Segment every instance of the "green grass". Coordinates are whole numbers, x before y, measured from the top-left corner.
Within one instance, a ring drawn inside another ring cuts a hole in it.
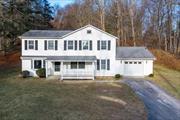
[[[168,92],[177,98],[180,99],[180,71],[178,71],[170,69],[167,68],[159,65],[155,65],[154,70],[154,76],[153,78],[149,78],[152,80],[161,87],[165,89]]]
[[[41,79],[36,78],[32,78],[24,79],[18,77],[19,70],[15,69],[9,70],[0,70],[0,120],[110,120],[133,119],[138,119],[136,120],[146,119],[146,114],[144,108],[144,106],[141,102],[135,95],[133,91],[127,86],[123,84],[119,83],[97,83],[93,82],[89,83],[77,83],[75,84],[66,82],[62,83],[58,81],[49,81]]]

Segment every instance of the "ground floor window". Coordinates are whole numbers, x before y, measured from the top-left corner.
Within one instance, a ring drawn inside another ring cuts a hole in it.
[[[97,62],[97,70],[110,70],[110,59],[98,59]]]
[[[71,69],[85,69],[85,62],[71,62]]]
[[[60,71],[60,62],[56,62],[54,63],[55,67],[55,71],[57,72]]]
[[[40,69],[42,66],[42,61],[40,60],[34,60],[34,69]]]

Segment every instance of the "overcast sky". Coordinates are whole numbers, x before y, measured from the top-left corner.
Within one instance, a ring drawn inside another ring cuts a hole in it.
[[[74,0],[48,0],[51,4],[52,5],[56,5],[56,4],[60,6],[60,7],[64,7],[65,5],[70,4],[74,2]]]

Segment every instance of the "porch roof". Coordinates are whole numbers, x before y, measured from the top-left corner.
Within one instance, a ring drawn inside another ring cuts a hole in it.
[[[96,60],[96,56],[47,56],[47,59],[45,60],[56,60],[69,61],[95,61]]]

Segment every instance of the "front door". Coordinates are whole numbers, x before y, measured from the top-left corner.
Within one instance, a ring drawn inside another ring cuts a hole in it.
[[[60,70],[61,66],[60,68],[61,64],[60,62],[54,62],[54,75],[60,75]]]

